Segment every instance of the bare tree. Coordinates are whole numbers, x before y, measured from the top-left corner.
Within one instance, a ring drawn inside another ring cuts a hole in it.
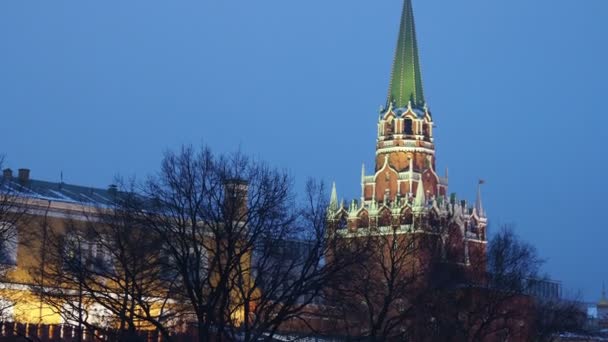
[[[336,264],[323,262],[332,235],[325,231],[325,205],[319,198],[319,188],[309,184],[307,208],[296,200],[291,179],[287,174],[250,159],[240,153],[224,156],[215,156],[208,148],[196,149],[184,146],[180,151],[166,153],[160,172],[146,183],[144,192],[152,205],[140,213],[148,227],[158,234],[164,244],[163,250],[172,270],[177,274],[180,289],[176,294],[176,301],[185,304],[186,313],[195,321],[200,340],[246,340],[271,339],[273,335],[297,321],[303,322],[302,317],[324,288],[324,284],[338,268]]]
[[[0,179],[0,278],[7,282],[11,282],[7,273],[17,265],[17,255],[19,244],[24,245],[26,240],[19,237],[19,227],[27,225],[30,218],[28,214],[29,210],[27,197],[21,195],[27,184],[22,184],[14,179],[11,169],[4,169],[5,156],[0,155],[0,169],[3,173]],[[16,293],[11,293],[8,297],[4,298],[0,301],[0,317],[10,320],[10,310],[17,301],[21,299],[21,295]]]
[[[422,341],[429,337],[427,325],[434,320],[433,303],[436,299],[436,291],[448,284],[461,282],[466,279],[460,268],[454,269],[448,259],[452,247],[449,241],[444,241],[450,230],[458,229],[452,215],[439,216],[433,212],[413,213],[412,220],[417,222],[416,229],[401,225],[397,218],[392,218],[390,214],[380,218],[377,222],[383,222],[383,226],[375,227],[380,223],[373,223],[370,228],[351,230],[345,228],[337,231],[341,236],[337,256],[341,256],[354,254],[358,261],[347,267],[332,281],[333,304],[340,310],[349,337],[356,340],[380,341],[391,340],[406,340]]]
[[[54,226],[49,218],[49,207],[44,214],[34,221],[29,238],[39,242],[38,251],[35,256],[36,262],[27,270],[32,280],[30,288],[38,298],[40,303],[38,316],[41,321],[43,318],[44,306],[48,307],[55,313],[60,315],[64,321],[72,324],[77,328],[76,339],[80,341],[83,337],[82,333],[85,327],[91,330],[101,328],[101,324],[92,323],[90,319],[90,305],[85,299],[85,293],[83,285],[87,276],[86,262],[88,250],[88,243],[84,236],[82,223],[79,228],[76,222],[69,220],[62,227]]]
[[[310,180],[306,187],[304,204],[296,209],[294,222],[286,222],[270,234],[263,232],[258,237],[254,231],[247,235],[252,248],[251,262],[237,265],[235,288],[237,301],[235,307],[241,307],[245,318],[241,325],[231,330],[231,339],[240,338],[245,341],[257,341],[261,339],[271,339],[274,334],[281,330],[288,331],[290,326],[299,326],[300,334],[309,328],[312,333],[318,328],[308,318],[317,316],[322,298],[329,283],[337,274],[357,260],[354,255],[344,258],[330,260],[326,257],[338,238],[328,230],[326,217],[327,201],[323,185]]]
[[[420,298],[424,293],[431,263],[426,262],[431,252],[428,237],[420,234],[405,233],[393,228],[383,234],[378,231],[354,235],[344,240],[346,246],[338,255],[342,257],[354,251],[359,254],[359,262],[344,269],[331,285],[336,290],[334,304],[341,309],[345,320],[353,338],[371,341],[384,341],[389,339],[404,338],[409,336],[413,318]]]
[[[535,301],[534,324],[536,340],[540,342],[551,342],[560,340],[560,335],[566,333],[572,333],[586,335],[589,333],[585,327],[587,315],[584,304],[579,300],[578,296],[573,299],[551,298],[539,298]]]
[[[163,243],[160,236],[149,229],[140,219],[139,212],[132,211],[133,207],[145,208],[147,200],[135,192],[131,186],[114,192],[114,205],[108,208],[100,207],[96,209],[93,216],[88,218],[86,231],[90,242],[96,244],[90,248],[95,253],[89,253],[91,259],[86,262],[90,265],[86,285],[86,292],[92,301],[105,310],[114,319],[111,323],[123,336],[135,336],[137,330],[154,328],[161,332],[166,340],[170,340],[169,331],[175,323],[177,318],[172,298],[176,283],[176,277],[174,273],[167,270],[166,263],[162,253]]]
[[[3,171],[2,179],[0,177],[0,273],[4,274],[7,269],[15,265],[16,259],[16,251],[18,244],[18,226],[26,223],[28,208],[28,201],[26,197],[20,195],[20,190],[24,190],[25,184],[21,184],[12,177],[12,171],[9,169],[4,169],[5,156],[0,155],[0,167]]]
[[[511,227],[504,227],[490,240],[487,252],[488,273],[482,282],[444,282],[434,289],[435,295],[429,304],[433,319],[426,328],[427,336],[447,341],[473,341],[519,339],[529,338],[534,335],[534,325],[535,299],[532,295],[533,286],[541,279],[539,272],[543,262],[533,245],[519,239]],[[451,276],[456,279],[466,279],[466,277]]]
[[[30,271],[34,281],[32,288],[40,297],[42,302],[51,308],[67,322],[74,324],[82,332],[83,327],[118,340],[136,340],[138,329],[156,329],[169,341],[169,329],[174,321],[171,298],[175,277],[165,271],[164,262],[161,257],[162,240],[142,226],[137,212],[133,212],[132,208],[141,207],[144,200],[132,191],[117,191],[114,205],[94,207],[85,204],[81,213],[64,222],[63,227],[51,227],[45,219],[40,230],[44,234],[39,266]]]

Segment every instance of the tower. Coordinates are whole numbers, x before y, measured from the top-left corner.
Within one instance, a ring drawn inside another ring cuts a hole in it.
[[[380,112],[378,127],[375,173],[372,177],[365,177],[363,197],[366,202],[386,198],[390,202],[405,198],[409,198],[417,194],[419,185],[424,188],[423,194],[427,200],[446,195],[447,187],[447,178],[438,177],[435,168],[435,149],[433,135],[433,118],[427,106],[424,96],[413,10],[411,0],[407,0],[404,5],[401,20],[401,24],[391,74],[387,102]]]
[[[354,236],[364,231],[372,234],[391,228],[399,234],[414,234],[429,233],[440,237],[446,258],[463,265],[476,264],[480,270],[485,270],[486,218],[481,199],[480,187],[477,200],[473,206],[469,206],[466,201],[457,200],[455,195],[448,195],[448,175],[439,176],[436,170],[436,151],[434,141],[434,119],[425,100],[412,0],[404,0],[399,33],[392,67],[387,99],[379,114],[374,168],[372,174],[367,174],[364,165],[361,172],[361,194],[359,199],[351,201],[349,206],[338,205],[335,184],[332,193],[332,203],[328,210],[329,221],[336,230],[345,236]]]

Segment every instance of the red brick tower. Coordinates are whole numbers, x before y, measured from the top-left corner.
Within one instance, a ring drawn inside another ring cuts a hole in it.
[[[337,194],[334,184],[329,211],[329,219],[338,232],[346,237],[360,235],[364,232],[373,234],[391,231],[401,234],[414,234],[429,233],[440,237],[444,258],[448,261],[475,268],[479,272],[485,271],[486,228],[487,222],[479,190],[476,203],[471,207],[464,201],[457,200],[455,195],[448,196],[448,174],[441,178],[436,171],[436,152],[434,142],[433,117],[424,98],[412,4],[411,0],[405,0],[386,106],[381,109],[378,122],[375,165],[374,173],[367,175],[363,166],[361,177],[361,196],[359,200],[353,200],[348,206],[338,203]],[[437,225],[445,227],[440,229]]]

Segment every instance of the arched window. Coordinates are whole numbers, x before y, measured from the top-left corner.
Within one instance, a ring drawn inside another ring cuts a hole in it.
[[[392,224],[392,216],[389,210],[387,208],[380,213],[378,220],[378,227],[384,227],[391,226]]]
[[[400,219],[400,224],[403,225],[409,225],[413,224],[413,216],[412,214],[409,210],[402,213]]]
[[[348,228],[348,223],[346,215],[341,215],[341,216],[338,222],[337,229],[339,230]]]
[[[404,121],[404,134],[408,135],[412,135],[414,134],[413,129],[413,123],[412,119],[408,118],[407,117]]]
[[[363,212],[359,218],[358,223],[358,228],[369,228],[369,217],[367,213],[368,212]]]

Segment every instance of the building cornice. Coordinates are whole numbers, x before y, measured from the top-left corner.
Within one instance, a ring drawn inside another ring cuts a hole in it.
[[[397,147],[386,147],[378,148],[376,151],[376,156],[383,154],[399,152],[423,153],[432,154],[430,155],[435,155],[435,151],[432,149],[421,147],[395,146]]]

